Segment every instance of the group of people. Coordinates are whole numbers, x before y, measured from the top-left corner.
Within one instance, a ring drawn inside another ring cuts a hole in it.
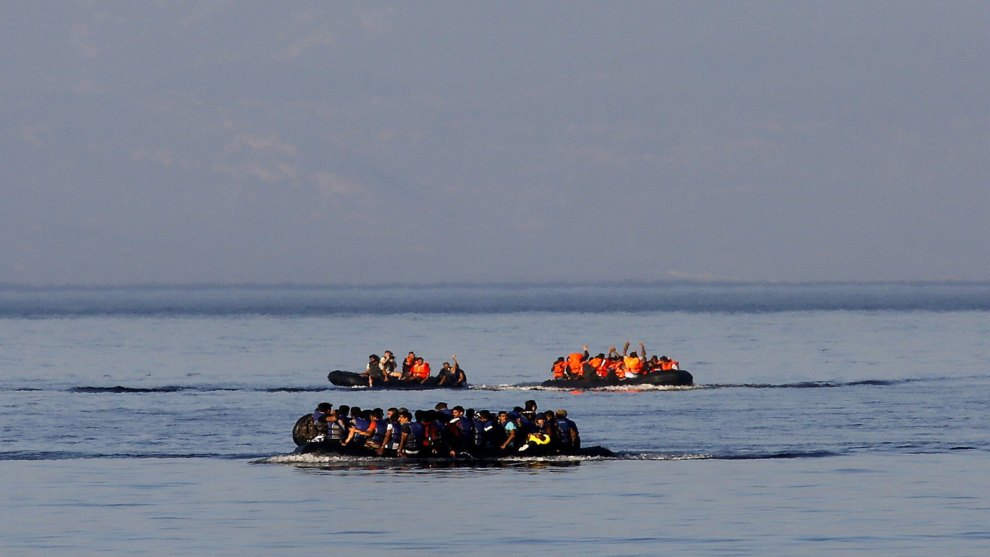
[[[434,409],[411,412],[405,408],[373,409],[369,410],[343,405],[335,408],[328,402],[320,403],[313,412],[312,419],[317,435],[312,441],[320,443],[320,448],[348,454],[408,457],[454,457],[466,454],[474,457],[519,454],[568,454],[580,449],[580,436],[576,424],[568,418],[566,410],[540,412],[535,401],[529,400],[521,407],[495,412],[457,406],[450,408],[443,402],[437,403]]]
[[[366,368],[360,375],[367,377],[369,387],[374,386],[376,382],[382,382],[399,381],[413,383],[425,383],[431,380],[432,371],[429,363],[421,357],[410,351],[399,367],[391,350],[385,350],[380,358],[377,354],[371,354]],[[460,366],[457,359],[456,354],[451,357],[453,364],[444,361],[436,377],[437,385],[443,386],[464,387],[467,382],[466,374]]]
[[[620,381],[647,374],[661,372],[679,370],[679,362],[664,355],[660,356],[654,355],[648,358],[645,346],[641,341],[639,345],[640,351],[629,352],[630,343],[626,341],[620,354],[614,346],[610,346],[607,353],[599,353],[593,357],[588,350],[588,346],[584,345],[582,351],[558,357],[550,369],[554,380],[581,379],[615,379]]]

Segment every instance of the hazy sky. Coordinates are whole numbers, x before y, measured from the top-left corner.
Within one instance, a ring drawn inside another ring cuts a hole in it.
[[[190,282],[411,283],[446,281],[583,281],[697,278],[776,281],[990,279],[990,3],[984,2],[335,2],[44,2],[7,0],[0,12],[0,282],[101,284]]]

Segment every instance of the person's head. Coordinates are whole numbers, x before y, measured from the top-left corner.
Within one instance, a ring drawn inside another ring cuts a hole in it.
[[[482,411],[478,412],[478,417],[483,421],[487,421],[491,420],[491,415],[490,411],[486,410],[480,410]]]
[[[443,362],[442,367],[442,369],[447,370],[451,369],[449,368],[451,367],[449,362]]]
[[[407,359],[414,360],[416,357],[414,352],[412,351],[410,351],[407,356]]]
[[[412,416],[407,409],[399,412],[398,417],[399,423],[407,423],[412,420]]]
[[[416,357],[414,361],[418,364],[420,364],[424,363],[424,358],[420,357]]]
[[[371,411],[371,417],[375,419],[376,420],[382,420],[384,416],[384,411],[380,408],[376,408]]]
[[[380,360],[379,356],[375,354],[371,354],[370,356],[369,354],[369,361],[371,362],[375,362]]]
[[[498,414],[498,419],[501,424],[505,424],[508,420],[508,413],[505,411],[500,411]]]
[[[534,419],[534,421],[537,426],[541,426],[545,424],[546,420],[546,417],[542,414],[537,414]]]
[[[325,414],[332,410],[332,406],[330,403],[326,402],[320,402],[316,408],[316,410]]]
[[[398,414],[398,409],[394,407],[387,408],[386,415],[389,419]]]
[[[393,353],[389,350],[385,350],[382,356],[386,359],[393,359],[394,357]]]
[[[359,407],[355,406],[353,407],[352,407],[350,412],[350,416],[354,418],[361,417],[362,415],[362,409]]]
[[[525,409],[531,411],[535,411],[537,408],[537,404],[535,400],[527,400],[525,403]]]
[[[448,404],[445,402],[438,402],[435,406],[435,410],[444,410],[448,408]]]
[[[566,418],[568,414],[566,409],[558,409],[555,414],[557,418]]]
[[[459,417],[463,415],[464,413],[464,409],[463,407],[458,405],[452,408],[452,413],[455,417]]]

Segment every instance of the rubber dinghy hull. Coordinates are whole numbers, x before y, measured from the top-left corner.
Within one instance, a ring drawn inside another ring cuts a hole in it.
[[[400,381],[393,380],[389,381],[376,381],[374,387],[368,387],[368,378],[357,373],[343,370],[333,370],[328,375],[328,379],[333,385],[345,387],[361,387],[386,390],[418,390],[441,389],[465,389],[466,385],[459,386],[453,385],[437,385],[438,378],[432,376],[424,383]]]
[[[578,379],[553,379],[545,381],[540,385],[546,387],[554,387],[574,389],[616,386],[648,385],[663,386],[690,386],[694,384],[692,374],[686,370],[674,370],[655,372],[623,380],[619,380],[612,376],[605,378],[594,377]]]
[[[293,454],[311,454],[321,456],[337,456],[359,458],[379,458],[393,460],[403,458],[410,459],[495,461],[507,459],[530,458],[540,458],[556,456],[575,456],[609,458],[617,456],[614,452],[602,446],[594,446],[562,451],[558,451],[537,446],[530,446],[525,452],[466,451],[458,453],[455,457],[440,455],[434,455],[424,452],[418,455],[401,457],[393,456],[378,456],[377,453],[363,447],[341,447],[339,443],[319,442],[304,442],[296,448]]]

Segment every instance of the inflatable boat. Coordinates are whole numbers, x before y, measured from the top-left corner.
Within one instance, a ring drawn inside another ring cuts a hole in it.
[[[312,414],[305,414],[296,421],[292,431],[293,441],[297,446],[293,453],[297,455],[308,454],[324,456],[350,457],[355,459],[368,458],[395,459],[403,458],[415,459],[474,461],[495,461],[507,459],[532,458],[542,458],[556,456],[601,457],[615,457],[615,453],[604,447],[599,446],[562,448],[534,443],[527,443],[522,447],[507,451],[500,451],[496,449],[481,449],[473,447],[459,450],[452,456],[448,452],[434,454],[425,449],[419,454],[400,457],[388,454],[381,456],[375,450],[362,446],[341,445],[339,441],[326,441],[314,436],[315,430],[312,425]]]
[[[621,380],[613,375],[604,378],[594,375],[590,377],[570,379],[551,379],[543,382],[540,386],[572,389],[595,388],[618,386],[650,385],[659,386],[693,386],[693,375],[686,370],[671,370],[669,371],[659,371]]]
[[[408,455],[401,457],[393,455],[378,455],[376,451],[362,447],[341,446],[339,442],[317,441],[307,441],[297,447],[292,454],[311,454],[319,456],[330,456],[351,457],[356,459],[365,458],[398,459],[416,459],[486,461],[526,458],[542,458],[558,456],[600,457],[604,458],[616,456],[614,452],[604,447],[598,446],[584,447],[561,450],[542,445],[528,444],[520,448],[505,452],[492,449],[483,450],[475,448],[457,451],[453,456],[449,454],[434,454],[422,449],[418,455]]]
[[[430,376],[424,384],[417,381],[401,381],[393,379],[389,381],[377,380],[372,388],[368,386],[368,377],[354,372],[339,370],[333,370],[328,375],[328,379],[334,386],[349,387],[359,387],[389,390],[417,390],[440,389],[465,389],[468,385],[438,384],[437,376]]]

